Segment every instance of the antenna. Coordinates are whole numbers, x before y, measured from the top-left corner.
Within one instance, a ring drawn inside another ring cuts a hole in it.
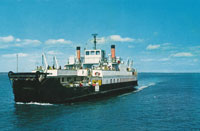
[[[128,58],[127,62],[127,66],[130,67],[130,62]]]
[[[96,36],[99,34],[92,34],[94,38],[94,48],[96,51],[96,45],[97,41],[96,40]]]
[[[131,60],[130,67],[134,66],[133,65],[133,60]]]
[[[44,52],[42,55],[42,63],[44,67],[44,70],[47,71],[48,65],[46,57]]]
[[[16,54],[17,59],[17,63],[16,72],[18,72],[18,54]]]
[[[57,59],[55,55],[53,58],[53,66],[56,66],[56,69],[59,69],[59,67]]]

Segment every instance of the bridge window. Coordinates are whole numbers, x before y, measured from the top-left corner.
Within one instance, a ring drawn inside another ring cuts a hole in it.
[[[100,51],[96,51],[96,55],[100,55]]]
[[[91,51],[91,55],[95,55],[95,51]]]
[[[86,51],[86,55],[89,55],[89,51]]]
[[[112,79],[110,79],[110,83],[112,83]]]

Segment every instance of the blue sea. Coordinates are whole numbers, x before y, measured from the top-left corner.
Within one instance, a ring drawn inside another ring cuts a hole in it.
[[[155,131],[159,130],[174,131],[191,131],[189,130],[200,131],[200,74],[196,73],[139,73],[138,77],[139,83],[138,90],[134,92],[125,94],[118,96],[85,102],[68,104],[31,103],[23,104],[25,103],[15,103],[13,94],[10,82],[6,73],[0,73],[0,130],[51,130],[88,131]]]

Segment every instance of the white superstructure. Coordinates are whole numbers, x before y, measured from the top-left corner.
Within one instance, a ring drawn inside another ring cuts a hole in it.
[[[56,57],[54,57],[54,64],[52,67],[48,65],[47,64],[46,58],[44,54],[43,55],[43,59],[44,66],[42,67],[37,67],[37,70],[42,71],[48,73],[47,77],[55,77],[60,79],[61,83],[72,86],[76,85],[78,83],[82,83],[83,85],[87,85],[95,83],[98,83],[98,85],[117,83],[124,82],[136,81],[137,79],[137,73],[133,67],[133,61],[127,60],[127,62],[123,62],[121,58],[115,56],[115,45],[111,45],[111,53],[112,54],[107,57],[106,58],[105,51],[100,49],[96,49],[96,33],[94,36],[94,42],[95,46],[94,49],[84,50],[84,54],[85,55],[81,56],[81,48],[77,46],[76,53],[76,57],[74,56],[70,56],[67,63],[64,67],[64,69],[61,69],[61,67],[58,67],[58,63]]]

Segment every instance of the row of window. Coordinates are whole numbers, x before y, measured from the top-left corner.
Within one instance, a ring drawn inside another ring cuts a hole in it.
[[[73,81],[77,81],[81,80],[80,76],[79,78],[75,77],[62,77],[58,79],[61,81],[59,82],[66,82]]]
[[[117,80],[113,79],[110,79],[110,83],[116,83],[120,82],[120,79],[115,79]],[[108,80],[106,80],[106,84],[108,84]]]
[[[110,79],[110,83],[117,83],[122,82],[134,80],[131,78],[123,78],[121,79]],[[106,80],[106,84],[109,84],[109,80]]]
[[[72,78],[66,77],[68,78],[61,77],[60,80],[61,82],[65,82],[70,80],[74,80],[74,78]]]
[[[86,55],[100,55],[100,51],[86,51]]]

